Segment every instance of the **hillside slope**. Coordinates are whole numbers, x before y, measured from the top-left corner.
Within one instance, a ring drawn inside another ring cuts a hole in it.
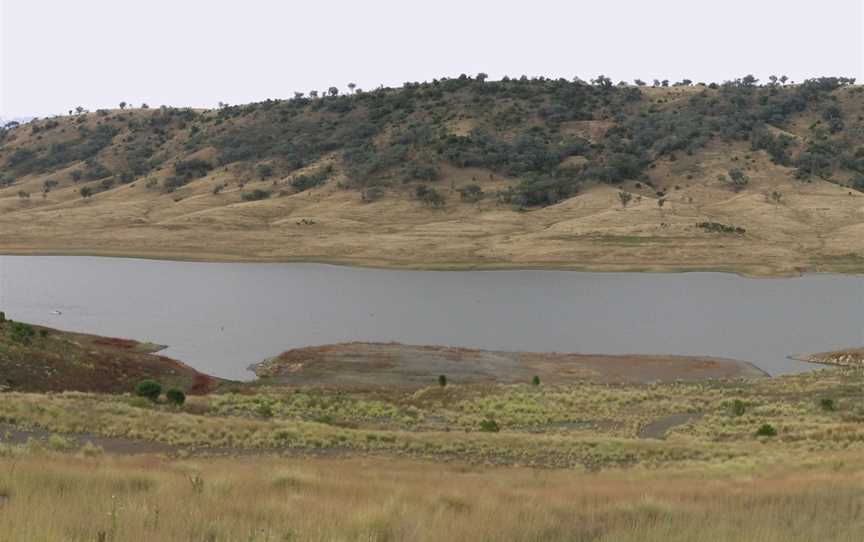
[[[490,82],[480,75],[343,95],[304,97],[203,111],[167,108],[107,110],[39,120],[0,131],[0,252],[91,254],[194,259],[275,261],[312,260],[398,267],[560,267],[602,270],[722,269],[755,274],[787,274],[807,270],[861,271],[864,267],[864,194],[855,189],[864,187],[864,89],[843,78],[822,78],[795,85],[765,84],[746,78],[721,85],[624,86],[599,78],[590,84],[546,79],[512,79]]]

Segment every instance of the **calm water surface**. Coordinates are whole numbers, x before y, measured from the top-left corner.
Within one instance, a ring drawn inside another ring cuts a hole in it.
[[[813,366],[785,359],[788,355],[864,344],[864,276],[816,275],[785,279],[748,279],[720,273],[657,274],[589,273],[546,271],[490,271],[452,272],[375,270],[312,264],[218,264],[107,258],[0,256],[0,307],[10,318],[70,330],[150,341],[170,346],[164,353],[182,360],[202,371],[227,378],[248,379],[247,365],[290,348],[352,340],[464,346],[490,349],[621,354],[634,353],[713,355],[750,361],[772,374],[801,371]]]

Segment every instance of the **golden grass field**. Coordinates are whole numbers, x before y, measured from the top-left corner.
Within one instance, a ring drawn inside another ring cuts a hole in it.
[[[120,458],[36,452],[21,456],[9,453],[0,460],[0,540],[89,542],[98,540],[140,542],[155,540],[200,541],[458,541],[725,541],[782,542],[828,540],[853,542],[864,536],[864,489],[860,454],[840,454],[780,465],[764,461],[745,461],[708,468],[642,469],[589,473],[580,471],[492,467],[371,458],[317,459],[234,458],[169,461],[153,457]]]

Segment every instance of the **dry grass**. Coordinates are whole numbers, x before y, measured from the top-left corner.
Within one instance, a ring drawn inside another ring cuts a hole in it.
[[[722,470],[620,471],[591,474],[575,471],[467,467],[463,465],[371,459],[330,460],[324,459],[294,460],[255,458],[166,461],[154,458],[78,457],[33,453],[0,459],[0,529],[3,540],[64,541],[271,541],[304,540],[382,541],[395,540],[442,541],[466,540],[585,541],[774,541],[860,540],[864,532],[864,511],[860,505],[864,493],[860,457],[843,457],[813,465],[798,464],[782,466],[740,463]]]
[[[288,186],[288,179],[252,181],[240,188],[249,173],[241,167],[220,168],[169,195],[146,188],[144,178],[82,200],[67,171],[24,177],[14,186],[0,190],[0,249],[3,253],[97,255],[233,261],[314,261],[405,268],[563,268],[589,270],[725,270],[757,275],[795,274],[803,270],[853,272],[864,271],[864,260],[853,255],[864,252],[864,194],[822,180],[806,183],[794,180],[791,169],[772,164],[764,151],[752,151],[747,143],[729,144],[713,143],[691,156],[682,155],[676,161],[659,161],[649,174],[657,190],[666,190],[665,205],[660,209],[655,189],[629,181],[618,187],[599,185],[549,208],[520,212],[495,202],[494,192],[519,181],[474,168],[459,169],[442,163],[442,179],[436,184],[448,202],[443,209],[428,209],[411,196],[411,185],[393,186],[382,200],[364,204],[356,191],[339,189],[340,173],[320,188],[248,203],[240,195],[256,188],[278,191]],[[736,193],[716,176],[739,167],[752,179],[746,190]],[[707,233],[694,225],[705,220],[746,228],[746,236]],[[489,196],[478,203],[462,202],[457,189],[476,180]],[[617,196],[619,189],[635,194],[632,202],[623,210]],[[50,178],[61,184],[43,197],[39,197],[43,182]],[[172,172],[167,167],[150,175],[157,182]],[[26,201],[18,199],[18,190],[30,191],[34,196]],[[782,192],[781,203],[771,202],[769,193]],[[100,157],[110,165],[113,155],[108,148]],[[834,181],[846,182],[849,173],[841,173]],[[212,193],[217,185],[227,185],[222,193]]]

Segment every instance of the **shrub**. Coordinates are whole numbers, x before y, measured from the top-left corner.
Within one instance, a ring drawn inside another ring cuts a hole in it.
[[[10,336],[13,341],[22,344],[27,345],[31,344],[33,338],[35,337],[36,333],[34,328],[27,323],[13,322],[11,327]]]
[[[143,380],[136,385],[135,392],[137,396],[147,398],[154,402],[156,402],[161,394],[162,388],[160,384],[153,380]]]
[[[731,181],[734,191],[739,191],[743,189],[749,182],[749,177],[739,169],[735,168],[728,171],[728,175]]]
[[[241,197],[245,201],[258,201],[262,200],[267,199],[271,196],[271,192],[264,190],[260,189],[256,189],[251,192],[247,192],[243,193]]]
[[[5,324],[6,320],[6,317],[5,312],[1,311],[0,312],[0,325]]]
[[[540,384],[540,379],[538,375],[534,375],[532,379],[532,385],[537,386],[541,385]]]
[[[269,178],[273,176],[274,172],[273,167],[268,164],[259,164],[256,168],[256,172],[260,180],[264,180]]]
[[[181,160],[175,163],[174,168],[177,175],[189,180],[193,178],[206,176],[209,171],[213,169],[213,165],[206,161],[201,159],[190,159],[188,160]]]
[[[294,178],[290,183],[293,188],[300,192],[316,187],[324,183],[327,179],[327,170],[308,175],[300,175]]]
[[[258,416],[266,418],[272,418],[274,415],[271,405],[268,403],[261,403],[256,407],[255,411]]]
[[[738,399],[736,399],[731,406],[731,412],[733,416],[742,416],[746,410],[746,406],[744,402]]]
[[[490,418],[486,418],[480,422],[480,431],[483,432],[496,432],[496,433],[500,431],[500,427],[495,420]]]
[[[416,197],[426,205],[437,208],[443,206],[445,202],[444,197],[435,189],[425,185],[421,185],[416,188],[415,193]]]
[[[460,195],[463,201],[475,202],[480,201],[483,197],[483,192],[481,187],[477,184],[471,184],[459,189]]]
[[[831,412],[837,410],[833,399],[829,398],[822,398],[819,402],[820,407],[825,411]]]
[[[764,424],[758,428],[756,432],[756,436],[767,437],[772,437],[777,435],[777,431],[772,425],[768,424]]]
[[[385,190],[381,187],[377,186],[373,186],[366,189],[362,192],[361,198],[363,202],[370,203],[378,200],[382,198],[385,194]]]
[[[447,383],[447,377],[443,374],[438,377],[438,382],[439,386],[444,387],[446,387]]]
[[[174,388],[172,388],[166,391],[166,398],[168,402],[177,406],[181,406],[185,403],[186,399],[185,393],[181,390]]]

